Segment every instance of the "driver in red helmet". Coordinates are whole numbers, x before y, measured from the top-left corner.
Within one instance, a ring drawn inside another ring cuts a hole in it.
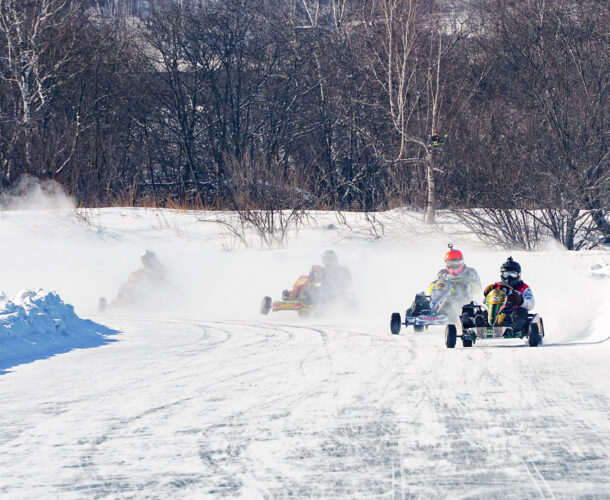
[[[453,297],[451,301],[453,305],[451,309],[471,300],[474,296],[480,292],[482,288],[480,278],[477,271],[474,268],[466,266],[464,260],[462,252],[453,248],[453,244],[449,244],[449,250],[445,255],[445,268],[439,271],[434,281],[429,285],[428,294],[432,295],[432,290],[437,281],[442,280],[450,284],[452,288]],[[426,310],[430,309],[430,303],[426,295],[423,293],[417,294],[412,306],[407,311],[407,315],[412,316],[417,315]]]
[[[464,258],[462,252],[453,248],[453,244],[449,244],[449,250],[445,255],[445,268],[439,271],[435,280],[429,287],[430,294],[435,282],[442,279],[450,283],[454,289],[467,299],[472,296],[479,293],[482,288],[480,278],[477,271],[474,268],[465,266]]]

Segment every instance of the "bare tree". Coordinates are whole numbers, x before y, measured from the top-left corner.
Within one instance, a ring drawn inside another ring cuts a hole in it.
[[[397,147],[385,161],[395,165],[425,165],[426,204],[425,221],[434,224],[436,202],[436,176],[440,168],[430,139],[443,124],[443,108],[447,77],[443,66],[445,60],[462,35],[459,29],[448,29],[443,16],[442,2],[419,2],[415,0],[377,0],[364,7],[361,22],[367,33],[367,46],[364,54],[368,70],[385,98],[385,105],[381,103],[397,138]]]
[[[610,241],[610,226],[606,215],[610,209],[610,161],[608,149],[608,114],[610,45],[605,28],[610,17],[610,8],[606,2],[561,0],[550,2],[525,1],[515,4],[493,0],[481,0],[478,5],[478,16],[483,25],[480,41],[488,58],[494,59],[494,86],[501,85],[500,79],[511,84],[501,96],[510,114],[507,121],[494,139],[499,141],[510,170],[528,172],[520,182],[512,181],[512,187],[527,187],[523,194],[514,198],[513,208],[529,210],[533,207],[542,211],[538,221],[558,240],[570,249]],[[592,235],[592,222],[601,238]],[[496,121],[505,119],[496,114]]]
[[[28,171],[34,172],[33,146],[34,130],[38,118],[47,111],[51,94],[55,88],[62,84],[63,80],[57,77],[65,70],[70,71],[69,65],[73,55],[69,45],[58,50],[56,37],[64,28],[69,27],[79,14],[78,9],[73,7],[71,0],[0,0],[0,45],[5,48],[0,50],[0,77],[9,83],[19,96],[20,131],[22,138],[25,165]],[[4,176],[10,181],[14,177],[10,161]],[[68,43],[76,39],[75,38],[61,40]]]
[[[246,155],[242,160],[242,164],[234,163],[230,165],[232,198],[238,222],[228,225],[233,235],[246,245],[249,245],[248,232],[253,231],[257,235],[262,246],[269,248],[278,247],[284,247],[287,243],[291,231],[297,230],[309,217],[305,209],[312,204],[311,195],[297,186],[278,181],[281,177],[282,166],[276,164],[258,163],[256,158]]]

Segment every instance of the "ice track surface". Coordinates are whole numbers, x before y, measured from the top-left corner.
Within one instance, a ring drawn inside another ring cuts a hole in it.
[[[610,385],[607,342],[552,345],[531,349],[519,341],[448,350],[444,347],[442,329],[414,335],[412,329],[392,337],[386,328],[352,328],[294,320],[288,316],[255,322],[162,321],[139,318],[105,318],[106,324],[122,330],[117,342],[99,348],[76,351],[18,367],[0,378],[0,399],[4,401],[0,431],[0,497],[5,498],[80,498],[185,497],[302,498],[513,497],[556,498],[577,496],[606,497],[610,494]]]

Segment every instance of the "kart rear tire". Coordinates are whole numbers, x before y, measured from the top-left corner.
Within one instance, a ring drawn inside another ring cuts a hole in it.
[[[270,312],[271,308],[272,301],[271,297],[265,296],[262,301],[260,307],[260,312],[262,315],[266,315]]]
[[[446,326],[445,333],[445,343],[447,348],[454,348],[456,344],[457,338],[457,330],[455,325],[450,324]]]
[[[414,331],[416,332],[420,332],[424,331],[424,325],[413,325]]]
[[[529,325],[529,333],[528,338],[529,346],[534,347],[536,347],[540,345],[541,341],[541,337],[539,327],[537,323],[533,323]]]
[[[400,332],[402,323],[401,320],[400,313],[392,313],[391,318],[390,328],[393,335],[398,335]]]
[[[472,339],[467,339],[463,337],[462,336],[462,341],[463,347],[468,348],[468,347],[472,347],[473,343]]]

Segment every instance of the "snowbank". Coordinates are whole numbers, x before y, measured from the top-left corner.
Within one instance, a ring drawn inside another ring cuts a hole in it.
[[[92,321],[79,318],[70,304],[65,304],[56,292],[24,290],[12,300],[0,292],[0,374],[9,367],[70,350],[74,348],[98,346],[113,341],[105,336],[116,332]]]

